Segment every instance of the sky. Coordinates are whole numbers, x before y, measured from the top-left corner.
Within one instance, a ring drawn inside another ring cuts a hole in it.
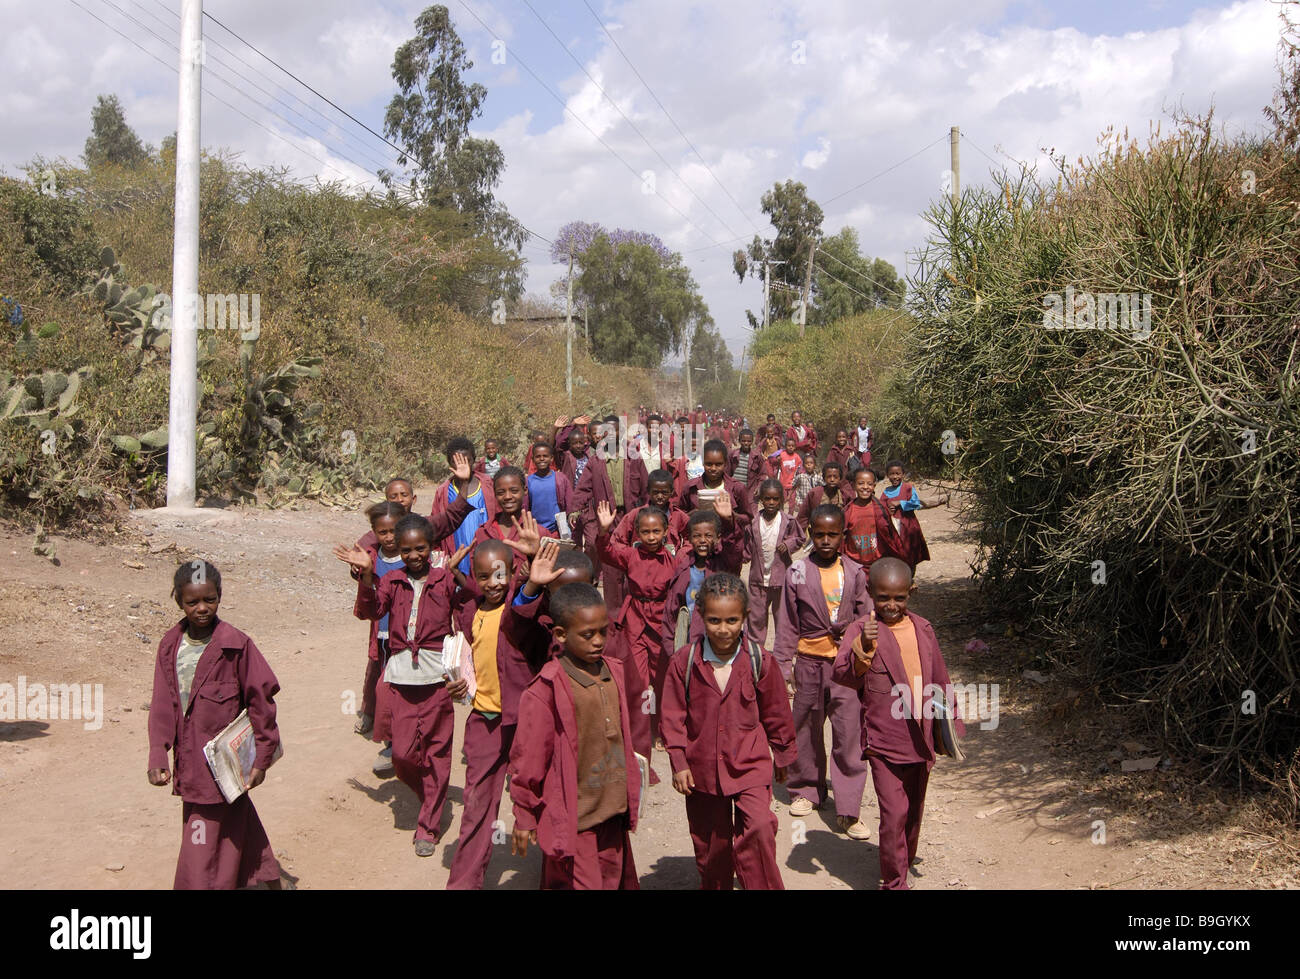
[[[802,182],[825,212],[824,233],[856,227],[863,252],[905,269],[927,240],[923,211],[946,187],[950,126],[960,125],[962,185],[988,183],[991,168],[1027,164],[1052,180],[1051,154],[1071,159],[1096,153],[1099,135],[1110,126],[1143,139],[1176,109],[1200,115],[1213,107],[1217,127],[1227,135],[1260,131],[1277,80],[1278,8],[1271,0],[1229,2],[978,0],[715,0],[449,0],[452,19],[488,95],[472,133],[498,142],[507,162],[497,196],[536,237],[525,246],[528,292],[543,294],[560,274],[545,241],[573,219],[653,232],[683,256],[735,357],[751,337],[744,312],[761,306],[761,284],[734,276],[731,254],[754,236],[774,234],[758,205],[763,192],[788,179]],[[378,133],[394,88],[390,63],[425,3],[390,0],[206,0],[203,146],[233,150],[249,165],[285,165],[300,177],[376,185],[375,170],[395,166],[395,152],[238,41],[236,34]],[[177,0],[0,0],[0,51],[8,81],[0,90],[0,172],[18,176],[33,157],[80,159],[96,95],[115,93],[140,138],[155,145],[176,129]]]

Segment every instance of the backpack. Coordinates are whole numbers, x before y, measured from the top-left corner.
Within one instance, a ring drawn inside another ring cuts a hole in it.
[[[763,650],[761,646],[749,636],[742,636],[742,644],[747,652],[750,660],[754,681],[757,686],[761,671]],[[684,697],[685,705],[689,708],[689,694],[692,671],[691,666],[697,651],[702,649],[703,640],[699,640],[692,645],[688,659],[684,682]]]

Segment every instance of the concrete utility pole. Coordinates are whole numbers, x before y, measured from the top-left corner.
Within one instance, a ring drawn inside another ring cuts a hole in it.
[[[958,205],[961,196],[960,189],[960,128],[953,125],[950,129],[950,154],[952,178],[951,197],[954,208]]]
[[[566,392],[568,399],[570,412],[573,406],[573,375],[572,352],[574,328],[572,318],[573,288],[573,245],[570,241],[566,307]]]
[[[167,505],[169,509],[193,508],[195,502],[196,466],[195,437],[197,406],[197,364],[199,225],[199,191],[202,49],[202,0],[181,0],[175,188],[168,448]]]
[[[694,412],[694,400],[692,390],[692,371],[690,361],[690,341],[688,335],[686,340],[683,371],[685,376],[686,386],[687,414]]]
[[[765,330],[769,324],[769,305],[770,301],[769,278],[769,261],[765,259],[764,263],[763,282],[763,316],[762,325]]]
[[[813,265],[817,244],[815,238],[810,244],[810,248],[803,292],[803,310],[800,317],[799,334],[802,339],[805,335],[806,320],[811,299],[811,288]]]

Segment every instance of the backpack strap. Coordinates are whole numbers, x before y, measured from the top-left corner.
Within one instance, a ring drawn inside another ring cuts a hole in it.
[[[751,666],[752,674],[756,689],[761,674],[763,650],[760,644],[750,637],[744,635],[743,639]],[[693,662],[696,652],[702,649],[702,640],[697,640],[690,648],[684,681],[684,700],[688,709],[690,703],[689,696],[691,675],[693,671]]]

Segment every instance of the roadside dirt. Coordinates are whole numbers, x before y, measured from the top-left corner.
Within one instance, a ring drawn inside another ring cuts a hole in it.
[[[171,884],[180,837],[180,801],[145,780],[148,705],[157,641],[179,616],[168,594],[176,564],[198,554],[213,560],[224,576],[223,616],[255,639],[280,679],[279,716],[286,752],[254,797],[287,876],[299,888],[437,888],[445,885],[461,812],[463,706],[459,708],[446,840],[430,860],[413,855],[414,797],[399,781],[370,773],[376,747],[351,732],[364,667],[366,626],[352,618],[353,584],[330,548],[353,541],[366,529],[359,514],[306,505],[299,510],[215,510],[183,523],[158,511],[134,511],[128,530],[104,544],[54,536],[59,565],[32,553],[31,535],[0,531],[0,682],[103,684],[105,716],[95,731],[79,720],[0,720],[0,865],[10,886],[53,888],[168,888]],[[974,548],[945,508],[920,515],[934,559],[920,568],[914,609],[933,621],[956,683],[998,684],[997,726],[970,725],[965,765],[939,761],[931,781],[921,839],[920,889],[1039,888],[1298,887],[1296,838],[1267,829],[1251,809],[1196,786],[1177,759],[1147,772],[1120,773],[1121,758],[1164,757],[1126,733],[1122,722],[1037,662],[1027,644],[984,616],[968,571]],[[787,888],[876,888],[877,808],[869,784],[862,812],[873,839],[858,843],[835,831],[832,806],[794,825],[784,790],[777,788],[778,852]],[[666,781],[652,789],[634,850],[643,888],[692,888],[698,884],[682,801]],[[535,888],[540,877],[540,858],[512,859],[508,845],[495,846],[487,888]],[[976,637],[990,650],[969,655],[963,648]],[[508,801],[502,805],[503,827],[511,824]]]

